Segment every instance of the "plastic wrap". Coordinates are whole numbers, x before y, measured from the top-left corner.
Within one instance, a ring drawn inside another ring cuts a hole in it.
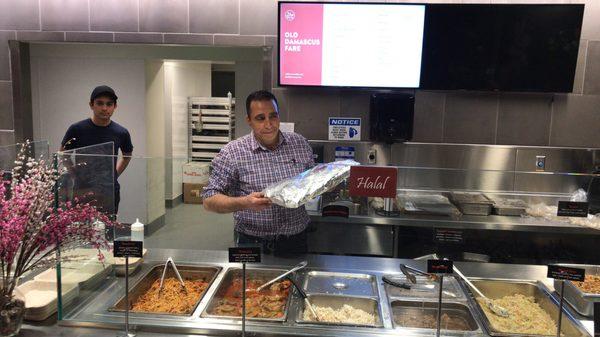
[[[548,206],[542,203],[539,204],[531,205],[527,210],[527,214],[534,217],[540,217],[550,221],[559,222],[568,222],[574,225],[596,229],[600,230],[600,216],[590,214],[586,217],[567,217],[557,216],[557,206]]]
[[[301,206],[310,200],[332,189],[349,176],[351,166],[360,165],[359,163],[352,160],[346,160],[323,164],[319,164],[312,168],[293,177],[268,186],[263,192],[266,197],[276,204],[288,208],[296,208]]]

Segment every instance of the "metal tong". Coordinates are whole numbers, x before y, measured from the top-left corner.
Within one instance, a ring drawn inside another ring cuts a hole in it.
[[[172,257],[169,257],[165,263],[160,281],[160,285],[158,293],[158,296],[160,296],[164,286],[164,281],[169,263],[171,264],[175,273],[177,277],[180,282],[183,289],[186,290],[184,281],[183,280],[176,266]]]
[[[318,316],[316,311],[310,302],[308,297],[307,295],[301,287],[295,282],[293,278],[287,276],[287,278],[293,285],[298,291],[303,298],[306,305],[310,311],[313,316],[314,316],[316,321],[321,321]]]
[[[307,266],[307,261],[302,261],[293,268],[286,272],[267,282],[256,289],[257,293],[261,291],[268,286],[281,279],[282,279],[290,274],[302,269]]]
[[[411,283],[416,284],[417,282],[416,276],[414,274],[425,276],[431,280],[435,282],[438,278],[438,276],[433,274],[427,273],[415,268],[408,266],[404,264],[400,264],[400,269],[402,272]]]
[[[495,314],[502,317],[509,317],[509,311],[505,308],[496,304],[490,299],[483,294],[477,287],[461,273],[455,265],[453,271],[466,283],[481,297],[482,297],[487,307]]]
[[[387,276],[383,276],[382,279],[382,281],[392,286],[409,290],[411,289],[411,285],[408,284],[403,282],[398,282]]]

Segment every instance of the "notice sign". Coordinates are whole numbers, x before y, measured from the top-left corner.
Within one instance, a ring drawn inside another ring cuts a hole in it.
[[[261,247],[230,247],[229,250],[229,263],[261,263]]]
[[[130,257],[143,258],[143,241],[114,241],[114,257],[119,257],[121,258],[126,257]]]
[[[355,158],[355,148],[353,147],[349,147],[339,146],[335,148],[335,161],[347,160],[348,159],[354,160]]]
[[[334,118],[330,117],[328,123],[329,127],[328,138],[330,140],[354,140],[358,141],[361,140],[361,136],[360,132],[361,128],[361,118]]]
[[[548,270],[547,277],[561,280],[580,281],[584,281],[585,277],[585,270],[580,268],[566,267],[565,266],[549,265]]]
[[[562,201],[558,201],[558,209],[557,214],[558,216],[579,217],[588,217],[589,203],[587,202],[578,202]]]
[[[392,167],[378,167],[356,166],[352,166],[350,171],[349,186],[349,194],[352,196],[365,196],[372,197],[395,198],[396,196],[397,184],[397,169]]]
[[[452,274],[453,272],[453,261],[447,260],[427,260],[427,272],[433,274]]]

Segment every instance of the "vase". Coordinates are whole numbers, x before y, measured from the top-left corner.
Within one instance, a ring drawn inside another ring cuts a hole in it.
[[[0,295],[0,337],[8,337],[17,336],[21,328],[25,312],[25,299],[22,293],[16,288],[10,296],[6,295]]]

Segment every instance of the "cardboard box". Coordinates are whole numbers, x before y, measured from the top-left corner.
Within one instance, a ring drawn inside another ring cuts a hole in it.
[[[210,174],[210,163],[198,162],[190,162],[182,166],[183,176],[182,180],[184,184],[188,183],[193,184],[205,184],[208,182]]]
[[[199,184],[183,183],[183,199],[184,203],[189,204],[202,204],[202,199],[201,195],[202,191],[206,184]]]

